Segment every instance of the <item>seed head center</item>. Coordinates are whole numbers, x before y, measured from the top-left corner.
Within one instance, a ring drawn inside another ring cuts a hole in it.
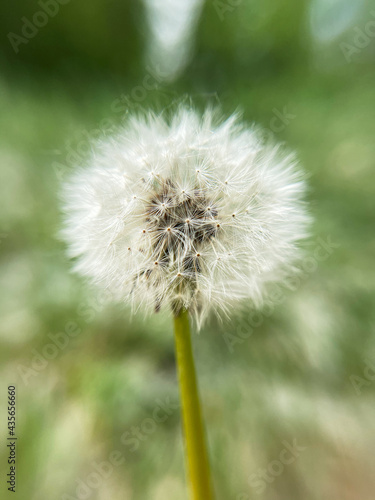
[[[200,255],[201,250],[217,235],[219,224],[217,220],[218,214],[218,209],[206,190],[197,186],[189,192],[189,196],[181,197],[181,189],[170,179],[164,179],[154,188],[146,204],[146,219],[147,231],[150,236],[151,253],[154,261],[162,261],[166,266],[175,264],[178,259],[178,264],[184,272],[200,270],[194,262],[195,258]]]

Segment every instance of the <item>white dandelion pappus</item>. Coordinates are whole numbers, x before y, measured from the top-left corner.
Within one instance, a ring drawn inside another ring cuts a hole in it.
[[[215,112],[209,110],[201,117],[193,110],[181,108],[170,121],[152,114],[130,119],[128,125],[110,139],[103,139],[95,144],[87,166],[79,170],[65,186],[64,195],[66,217],[63,235],[69,246],[69,256],[78,258],[74,269],[104,287],[118,300],[130,301],[135,309],[141,307],[157,311],[163,306],[170,307],[176,314],[184,307],[193,314],[200,325],[210,309],[227,312],[237,300],[247,298],[258,305],[264,297],[267,283],[282,279],[292,271],[300,253],[298,242],[305,237],[308,220],[303,201],[305,186],[294,156],[283,152],[280,147],[264,144],[257,130],[246,128],[236,115],[216,124]]]

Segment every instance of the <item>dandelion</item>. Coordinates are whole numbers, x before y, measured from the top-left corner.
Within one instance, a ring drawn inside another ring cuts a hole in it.
[[[228,314],[239,300],[245,299],[258,306],[266,296],[268,283],[284,279],[293,270],[300,253],[298,242],[306,236],[307,217],[303,200],[305,186],[294,155],[285,153],[280,146],[265,144],[258,130],[246,128],[236,116],[217,123],[214,111],[208,111],[201,117],[193,110],[181,108],[171,120],[151,114],[130,119],[128,125],[111,139],[103,139],[95,145],[87,166],[78,171],[66,186],[64,193],[66,217],[64,236],[69,245],[70,256],[76,258],[75,270],[110,292],[114,299],[130,303],[134,310],[151,311],[172,310],[175,320],[175,334],[188,462],[193,499],[209,500],[212,496],[190,340],[188,314],[193,315],[199,329],[210,311],[220,314]]]

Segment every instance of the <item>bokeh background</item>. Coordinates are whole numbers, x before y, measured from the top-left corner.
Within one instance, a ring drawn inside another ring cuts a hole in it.
[[[256,315],[246,303],[224,324],[211,319],[204,331],[194,339],[217,500],[373,500],[375,488],[375,402],[374,267],[375,123],[375,3],[364,0],[220,0],[68,1],[2,0],[0,20],[0,218],[1,286],[0,497],[27,500],[187,500],[171,322],[163,313],[145,321],[141,313],[132,319],[126,306],[107,304],[104,296],[71,274],[63,243],[56,238],[61,222],[58,197],[60,185],[87,153],[90,137],[109,133],[136,111],[151,108],[160,112],[183,101],[203,109],[208,104],[220,106],[225,115],[241,109],[245,120],[263,125],[266,136],[296,150],[309,178],[309,201],[315,221],[299,280],[284,285],[275,302]],[[17,386],[18,483],[16,495],[7,491],[6,400],[9,383]],[[294,455],[287,449],[295,444]]]

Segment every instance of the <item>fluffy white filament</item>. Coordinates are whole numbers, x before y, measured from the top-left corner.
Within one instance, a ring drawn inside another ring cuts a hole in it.
[[[117,299],[131,302],[135,308],[142,307],[157,311],[162,307],[172,308],[176,312],[181,308],[189,308],[200,324],[209,310],[227,311],[240,299],[248,298],[252,303],[259,304],[264,296],[267,282],[283,279],[291,271],[299,255],[298,242],[306,236],[307,216],[303,204],[304,184],[293,155],[284,153],[279,147],[266,145],[255,130],[246,128],[235,116],[215,125],[214,113],[208,110],[202,117],[192,110],[183,108],[170,120],[151,114],[130,119],[128,125],[114,137],[97,142],[87,165],[79,170],[65,187],[64,194],[66,217],[64,236],[69,245],[69,255],[76,258],[75,270],[104,287]]]

